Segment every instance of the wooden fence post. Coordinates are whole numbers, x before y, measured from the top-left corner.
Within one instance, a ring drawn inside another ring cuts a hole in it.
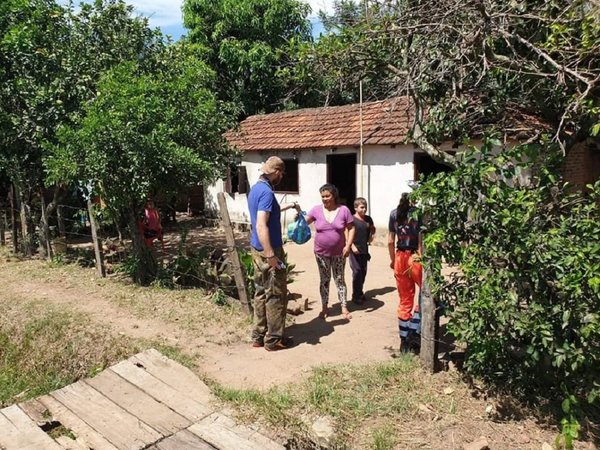
[[[99,276],[105,278],[106,274],[103,257],[103,253],[100,241],[99,242],[97,231],[97,226],[93,210],[93,205],[90,197],[87,201],[87,205],[91,229],[93,245],[95,254],[96,268]]]
[[[227,206],[225,195],[222,191],[217,196],[220,209],[222,224],[225,230],[225,234],[235,280],[242,306],[244,310],[248,315],[252,315],[253,311],[249,299],[244,276],[239,255],[236,248],[234,234]]]
[[[438,343],[439,325],[435,301],[431,293],[429,280],[430,276],[428,267],[424,265],[421,293],[421,342],[420,357],[423,364],[428,371],[432,373],[436,371],[437,365]]]

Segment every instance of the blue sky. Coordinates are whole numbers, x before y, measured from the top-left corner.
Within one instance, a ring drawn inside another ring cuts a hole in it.
[[[128,0],[127,3],[133,5],[136,13],[148,17],[151,27],[160,27],[164,34],[169,34],[176,40],[187,31],[183,28],[182,21],[181,8],[182,0]],[[333,0],[302,0],[310,5],[312,9],[312,14],[310,18],[313,28],[313,34],[318,35],[322,28],[316,17],[317,12],[320,10],[331,12],[332,8]]]

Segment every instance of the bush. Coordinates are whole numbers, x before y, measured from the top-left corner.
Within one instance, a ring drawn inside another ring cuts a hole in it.
[[[568,394],[593,404],[600,392],[600,225],[600,182],[589,186],[587,193],[575,192],[558,177],[560,158],[550,145],[522,146],[494,155],[491,148],[501,143],[487,139],[482,149],[472,148],[465,153],[456,171],[431,178],[416,191],[426,218],[425,256],[432,270],[433,288],[439,300],[447,305],[450,317],[449,330],[458,340],[467,344],[466,370],[491,382],[506,384],[515,392],[533,392],[551,399]],[[455,266],[459,271],[449,278],[442,278],[440,271],[442,262]]]

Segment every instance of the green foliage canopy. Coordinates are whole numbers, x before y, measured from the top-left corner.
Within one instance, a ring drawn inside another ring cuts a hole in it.
[[[453,165],[453,158],[439,151],[437,143],[450,139],[458,141],[480,134],[492,125],[505,132],[532,136],[548,130],[564,152],[574,144],[598,133],[600,112],[600,10],[596,3],[585,0],[566,2],[531,1],[519,2],[443,0],[405,1],[368,1],[368,9],[357,22],[339,20],[338,31],[320,40],[314,51],[304,59],[305,70],[314,73],[316,79],[335,73],[341,87],[358,85],[359,80],[368,80],[377,96],[409,95],[416,109],[412,139],[423,149],[439,160]],[[545,124],[525,125],[524,114],[541,118]]]
[[[173,189],[197,182],[212,180],[229,164],[233,154],[226,146],[222,133],[232,125],[227,107],[216,99],[213,93],[214,74],[206,65],[190,55],[186,46],[171,46],[163,50],[150,71],[133,62],[123,62],[103,75],[98,85],[98,96],[84,105],[84,115],[75,125],[62,127],[59,131],[59,145],[53,147],[53,155],[46,161],[51,180],[92,181],[96,190],[114,209],[122,211],[138,211],[142,206],[145,198],[153,192]]]
[[[195,44],[199,55],[217,73],[219,98],[226,101],[233,101],[243,105],[243,115],[248,116],[260,112],[271,112],[281,107],[288,91],[288,80],[281,75],[281,70],[289,64],[293,58],[292,50],[298,42],[310,41],[310,24],[307,20],[309,6],[297,0],[185,0],[183,8],[184,23],[189,32],[188,39]]]

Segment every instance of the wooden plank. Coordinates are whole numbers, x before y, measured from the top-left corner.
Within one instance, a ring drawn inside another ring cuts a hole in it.
[[[216,195],[217,197],[220,209],[222,224],[224,228],[229,255],[232,264],[232,268],[237,289],[240,301],[244,310],[249,315],[254,314],[249,300],[249,296],[246,288],[245,279],[241,266],[241,262],[235,244],[235,238],[227,206],[225,195],[222,191]]]
[[[19,407],[39,426],[49,423],[52,419],[50,414],[47,408],[37,399],[32,399],[20,404],[19,403]]]
[[[201,421],[189,427],[188,430],[199,436],[204,440],[217,448],[243,450],[284,450],[284,447],[269,439],[257,432],[241,425],[236,425],[234,421],[227,417],[218,413],[214,413]]]
[[[206,450],[215,450],[216,448],[200,438],[200,437],[186,430],[183,430],[154,445],[157,450],[179,450],[183,449]]]
[[[143,448],[161,438],[161,435],[146,424],[117,405],[90,386],[81,381],[49,394],[64,405],[99,433],[112,443],[115,447],[131,449]]]
[[[133,362],[142,364],[145,370],[168,385],[196,401],[204,404],[209,405],[213,398],[209,388],[189,369],[182,365],[166,357],[154,349],[150,349],[138,354],[133,357]]]
[[[76,441],[80,442],[84,447],[101,450],[116,450],[118,449],[86,423],[74,414],[62,404],[52,397],[45,395],[38,399],[41,404],[45,406],[52,416],[52,420],[56,420],[71,431],[76,437]]]
[[[90,450],[90,447],[83,445],[80,441],[74,440],[67,436],[63,435],[56,438],[56,440],[63,450]]]
[[[0,448],[7,450],[61,450],[61,447],[32,421],[23,410],[21,410],[17,405],[13,405],[0,410]]]
[[[193,422],[200,420],[208,415],[212,412],[209,407],[196,401],[182,393],[176,390],[151,374],[141,367],[136,366],[131,360],[126,360],[114,365],[110,369],[160,402],[164,404],[189,420]]]
[[[61,425],[73,435],[72,431],[58,420],[52,416],[48,408],[37,399],[32,399],[18,405],[19,407],[40,427],[54,423]],[[90,446],[84,441],[77,438],[73,439],[66,435],[63,435],[53,438],[64,450],[89,450]]]
[[[156,400],[109,369],[102,372],[95,377],[84,381],[93,387],[122,408],[138,418],[158,432],[164,437],[172,434],[189,426],[191,422]]]

